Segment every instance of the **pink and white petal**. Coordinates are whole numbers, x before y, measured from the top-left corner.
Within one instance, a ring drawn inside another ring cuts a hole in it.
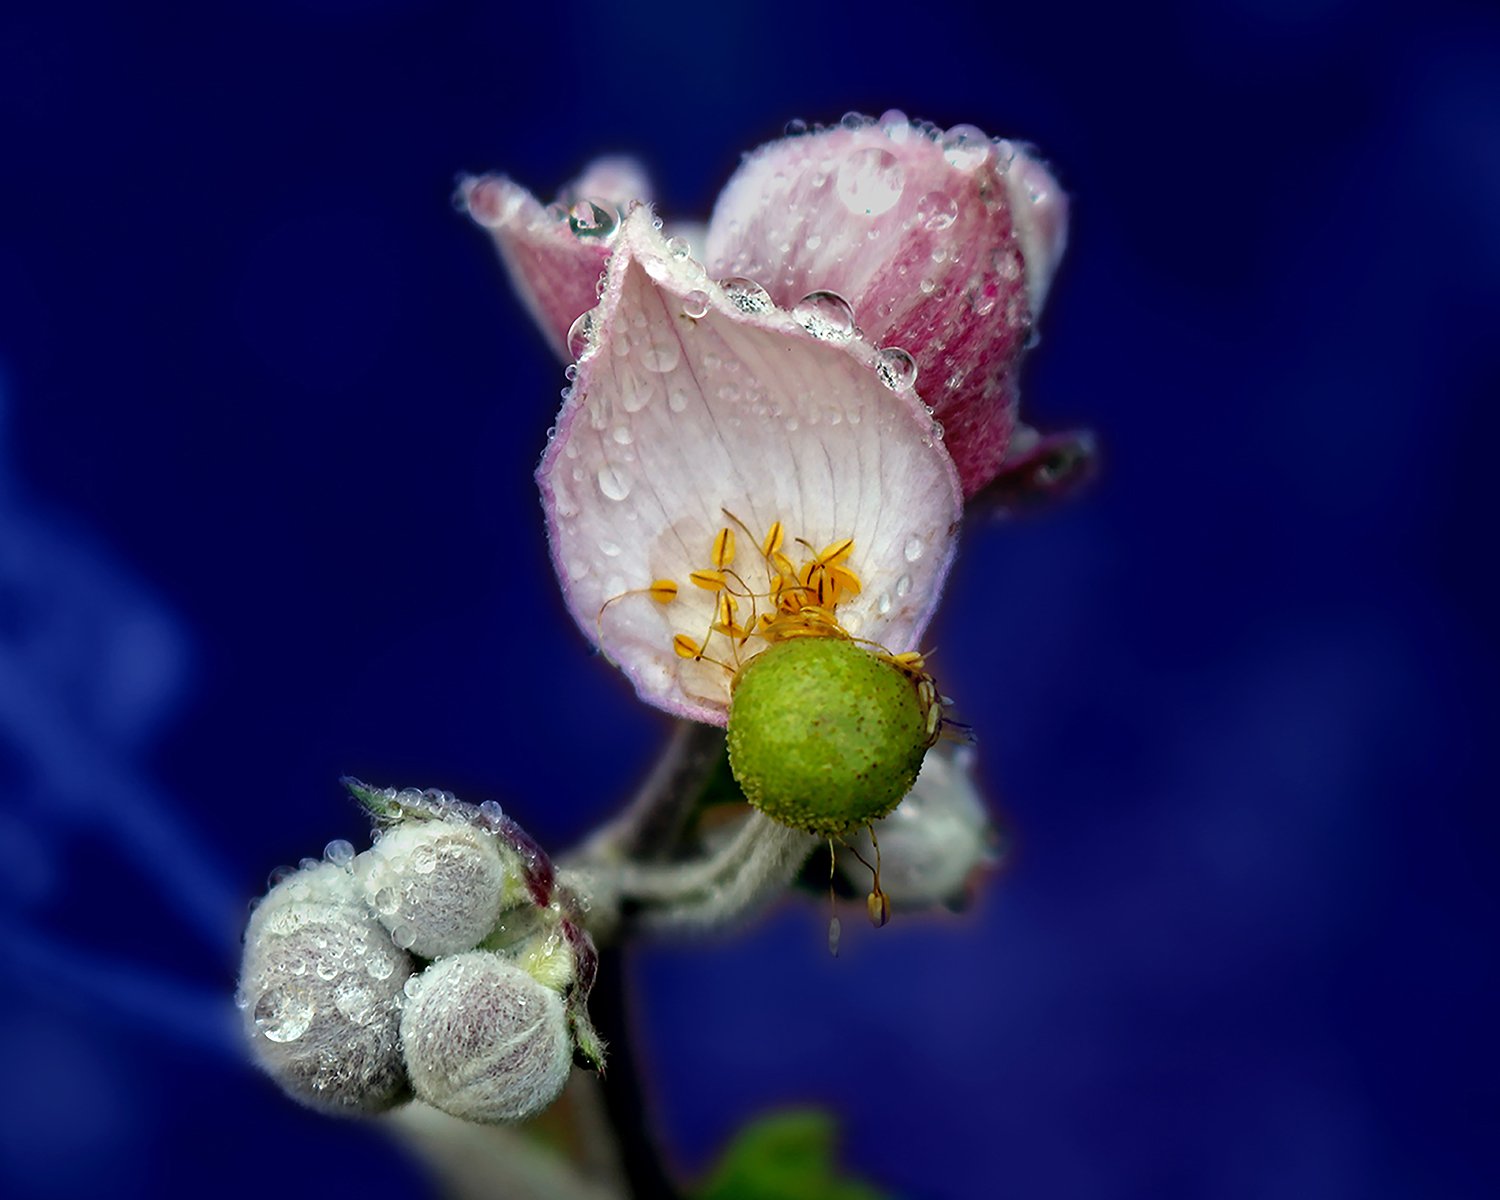
[[[1028,151],[1019,150],[1006,177],[1013,222],[1025,265],[1025,283],[1032,313],[1040,313],[1067,243],[1069,201],[1047,166]]]
[[[627,156],[606,156],[592,161],[585,168],[581,175],[564,188],[562,194],[567,203],[587,200],[612,207],[619,212],[628,212],[634,203],[650,204],[654,196],[649,176],[641,162]]]
[[[750,155],[721,194],[710,223],[707,262],[715,275],[746,276],[762,284],[779,304],[790,305],[814,290],[832,290],[850,300],[863,333],[878,344],[903,347],[918,362],[917,390],[943,423],[967,494],[975,493],[999,468],[1015,417],[1016,376],[1036,311],[1028,294],[1026,250],[1015,224],[1009,173],[1017,159],[1029,170],[1033,163],[1008,142],[993,142],[973,127],[959,126],[945,133],[910,125],[897,113],[876,124],[844,126],[773,143]],[[1056,229],[1039,223],[1034,252],[1053,251],[1048,278],[1063,241]],[[1060,226],[1067,210],[1054,202],[1045,211]]]
[[[898,651],[914,648],[934,611],[950,562],[963,500],[957,475],[927,412],[912,389],[892,390],[873,363],[874,348],[854,337],[815,338],[790,312],[774,307],[764,295],[720,287],[691,257],[675,255],[644,209],[629,214],[617,239],[602,301],[591,317],[591,341],[538,472],[553,557],[570,610],[581,628],[623,670],[644,700],[679,716],[722,725],[728,714],[730,672],[675,655],[672,642],[677,633],[702,641],[712,621],[713,597],[687,583],[690,571],[709,567],[714,534],[739,518],[737,565],[760,563],[756,542],[774,521],[818,547],[853,536],[851,567],[863,580],[863,592],[839,606],[838,616],[848,631]],[[679,582],[679,598],[664,606],[640,590],[661,578]]]
[[[472,219],[489,231],[519,295],[556,353],[567,358],[567,333],[578,316],[596,304],[598,281],[611,252],[610,241],[617,227],[618,215],[612,208],[601,207],[597,221],[591,209],[583,223],[572,221],[567,214],[545,209],[530,192],[504,177],[491,175],[463,180],[459,192]],[[575,230],[575,224],[585,231],[582,237]]]

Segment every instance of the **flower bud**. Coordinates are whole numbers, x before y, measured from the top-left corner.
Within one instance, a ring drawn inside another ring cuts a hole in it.
[[[519,876],[493,836],[464,822],[414,819],[388,830],[374,848],[356,861],[356,875],[363,885],[363,895],[397,944],[426,959],[473,949],[492,931],[501,910],[525,895]]]
[[[238,997],[253,1059],[292,1097],[317,1108],[344,1113],[374,1113],[390,1107],[405,1097],[406,1083],[398,1038],[399,1012],[396,1001],[414,966],[410,957],[395,946],[384,928],[370,917],[357,883],[343,867],[327,863],[295,872],[274,887],[253,914],[247,931]]]
[[[503,955],[476,950],[437,961],[413,981],[401,1020],[401,1035],[410,1083],[420,1098],[460,1119],[488,1122],[520,1121],[536,1115],[553,1102],[567,1081],[574,1051],[562,998]]]
[[[973,751],[968,747],[943,747],[929,754],[909,795],[895,811],[874,826],[879,845],[880,885],[897,911],[960,905],[975,869],[994,860],[994,836],[972,775]],[[838,849],[837,861],[842,874],[859,888],[869,881],[868,864],[877,860],[868,830],[850,836],[850,847]],[[862,864],[854,851],[865,857]]]

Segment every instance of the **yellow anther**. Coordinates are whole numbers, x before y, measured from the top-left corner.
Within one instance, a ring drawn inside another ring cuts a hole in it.
[[[730,528],[724,527],[714,537],[712,548],[712,560],[715,566],[722,570],[733,562],[735,555],[735,534]]]
[[[699,659],[702,655],[702,649],[695,640],[684,634],[676,634],[673,639],[673,649],[678,656],[687,659]]]
[[[828,568],[836,592],[841,597],[845,595],[858,595],[862,589],[862,585],[857,575],[846,567],[833,565]]]
[[[668,579],[660,579],[653,582],[646,591],[652,599],[662,604],[670,603],[677,597],[679,589],[678,585],[675,581]]]
[[[710,592],[718,592],[723,590],[726,585],[726,578],[722,571],[716,570],[698,570],[690,573],[689,580],[694,586]]]
[[[735,625],[736,609],[736,602],[727,592],[720,592],[716,604],[716,611],[715,628],[722,632],[730,633]]]
[[[790,579],[797,575],[797,569],[788,556],[778,550],[770,555],[771,564],[777,572]]]
[[[854,540],[851,536],[832,543],[823,549],[817,556],[817,561],[821,564],[828,566],[838,565],[847,560],[852,553],[854,546]]]
[[[778,520],[771,524],[761,548],[764,556],[772,561],[779,571],[783,568],[775,561],[780,554],[784,539],[784,530],[782,522]]]

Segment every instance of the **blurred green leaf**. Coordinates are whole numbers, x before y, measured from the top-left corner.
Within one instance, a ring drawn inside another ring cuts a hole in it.
[[[755,1120],[741,1130],[724,1151],[714,1172],[696,1195],[696,1200],[886,1200],[886,1195],[867,1184],[844,1175],[836,1162],[836,1123],[831,1115],[817,1108],[777,1112]]]

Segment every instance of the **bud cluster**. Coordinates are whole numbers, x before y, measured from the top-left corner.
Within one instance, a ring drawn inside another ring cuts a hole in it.
[[[372,847],[358,855],[347,841],[330,842],[324,856],[283,874],[253,911],[246,934],[237,1000],[254,1060],[292,1097],[320,1109],[351,1114],[377,1113],[415,1096],[459,1118],[488,1122],[524,1120],[544,1110],[562,1090],[575,1057],[597,1069],[603,1050],[585,1011],[597,958],[570,891],[558,886],[548,857],[492,802],[475,808],[441,792],[378,790],[345,781],[376,821]]]

